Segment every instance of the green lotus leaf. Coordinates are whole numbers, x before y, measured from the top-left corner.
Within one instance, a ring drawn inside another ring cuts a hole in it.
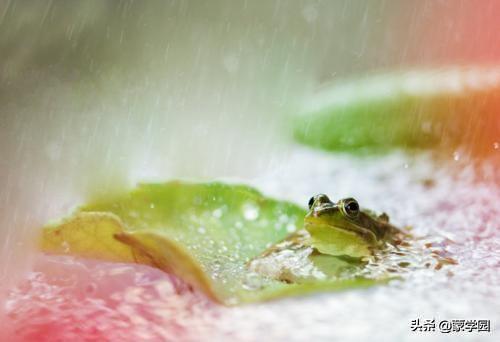
[[[266,278],[248,270],[247,263],[267,248],[285,238],[290,232],[302,227],[305,210],[291,203],[267,198],[255,190],[247,186],[212,183],[199,184],[175,181],[161,184],[142,184],[128,194],[88,204],[80,208],[73,216],[44,228],[41,241],[41,249],[48,253],[67,254],[113,261],[142,263],[175,274],[220,303],[232,305],[312,292],[337,290],[369,286],[384,281],[357,277],[331,278],[298,284],[291,284]],[[344,271],[350,266],[340,259],[318,258],[318,265],[327,274],[334,275],[340,270]]]
[[[495,148],[500,132],[500,121],[497,116],[500,106],[500,67],[456,67],[450,68],[394,72],[383,74],[376,74],[364,78],[341,81],[325,86],[312,97],[294,120],[294,135],[297,140],[308,145],[328,150],[345,151],[385,151],[391,148],[420,149],[427,148],[446,151],[462,148],[476,155],[486,155],[496,152]]]

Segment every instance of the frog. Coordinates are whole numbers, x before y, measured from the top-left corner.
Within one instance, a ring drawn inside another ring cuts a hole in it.
[[[308,205],[309,210],[305,216],[303,227],[290,234],[284,239],[268,248],[247,264],[250,270],[268,278],[288,283],[301,283],[320,279],[348,277],[360,271],[369,262],[374,260],[379,251],[383,250],[389,246],[394,246],[400,243],[404,235],[403,231],[389,222],[389,217],[385,212],[379,215],[368,209],[362,209],[357,200],[351,197],[341,199],[333,203],[326,194],[319,194],[310,198]]]

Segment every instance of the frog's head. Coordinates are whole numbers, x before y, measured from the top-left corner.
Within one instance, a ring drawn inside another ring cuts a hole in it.
[[[352,233],[360,237],[370,245],[374,245],[386,238],[392,226],[388,225],[388,217],[384,214],[378,217],[366,212],[362,211],[357,201],[352,198],[348,198],[342,199],[335,203],[330,200],[327,195],[320,194],[311,198],[309,202],[309,211],[305,218],[305,228],[312,233],[315,227],[322,226],[337,232],[342,231]]]

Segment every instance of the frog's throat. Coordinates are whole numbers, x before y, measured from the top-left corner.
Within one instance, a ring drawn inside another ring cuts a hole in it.
[[[374,232],[373,233],[370,229],[364,228],[354,224],[349,225],[337,224],[334,225],[323,222],[315,222],[311,220],[311,221],[304,223],[304,227],[310,234],[309,227],[319,225],[326,226],[330,227],[335,230],[342,230],[354,233],[362,238],[368,243],[374,245],[378,244],[378,240]]]

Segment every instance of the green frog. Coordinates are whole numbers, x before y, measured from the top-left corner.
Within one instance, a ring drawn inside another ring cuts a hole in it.
[[[304,227],[290,235],[282,241],[270,247],[260,255],[249,262],[248,266],[251,270],[269,278],[289,283],[299,283],[319,279],[348,277],[363,269],[366,264],[374,259],[376,254],[390,245],[397,245],[400,241],[404,234],[401,230],[390,224],[388,215],[384,213],[378,215],[369,210],[361,209],[357,201],[352,198],[341,199],[337,202],[332,202],[326,194],[319,194],[309,200],[309,210],[304,220]]]

